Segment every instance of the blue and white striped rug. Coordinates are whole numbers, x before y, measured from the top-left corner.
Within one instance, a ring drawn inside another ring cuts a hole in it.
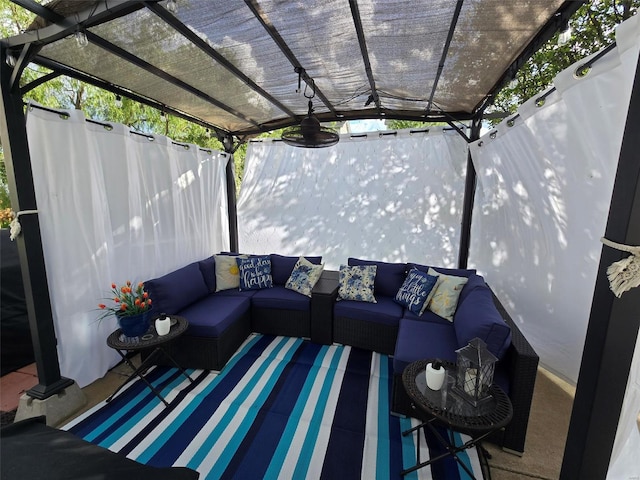
[[[388,356],[344,346],[324,346],[296,338],[255,335],[247,340],[220,374],[199,370],[187,370],[195,382],[191,383],[174,368],[156,367],[146,375],[171,404],[166,408],[142,381],[135,381],[108,404],[101,403],[63,428],[85,439],[143,463],[158,466],[186,466],[199,471],[202,479],[360,479],[401,479],[400,470],[416,464],[416,436],[402,436],[401,432],[417,424],[417,420],[399,418],[390,414],[392,366]],[[454,480],[469,478],[450,457],[407,475],[406,479]],[[468,449],[461,455],[479,479],[484,478],[476,449]],[[422,442],[421,461],[440,453],[433,438]],[[458,442],[466,440],[465,436],[458,435]]]

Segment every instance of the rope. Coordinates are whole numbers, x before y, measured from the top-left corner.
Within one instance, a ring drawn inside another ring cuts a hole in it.
[[[10,224],[10,241],[14,241],[21,232],[21,226],[19,222],[19,216],[26,214],[36,214],[39,212],[36,210],[23,210],[25,211],[13,212],[14,218]]]
[[[632,288],[640,286],[640,246],[630,246],[614,242],[602,237],[601,242],[605,245],[618,250],[631,253],[631,255],[619,261],[612,263],[607,270],[607,276],[610,283],[610,288],[616,297],[621,297],[622,293]]]

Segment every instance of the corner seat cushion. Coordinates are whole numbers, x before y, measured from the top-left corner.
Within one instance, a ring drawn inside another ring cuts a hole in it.
[[[300,257],[298,256],[286,256],[275,254],[270,254],[271,262],[271,273],[274,286],[275,285],[279,285],[284,286],[289,278],[294,268],[296,263]],[[304,256],[312,264],[320,265],[322,261],[322,256]]]
[[[231,289],[222,290],[214,293],[218,296],[243,297],[246,298],[251,298],[259,290],[247,290]]]
[[[354,258],[348,258],[348,266],[362,266],[373,265],[377,266],[374,287],[374,294],[378,300],[378,296],[395,297],[398,291],[404,283],[406,277],[407,267],[405,263],[393,263],[365,260]]]
[[[486,343],[489,350],[499,359],[503,357],[511,342],[511,329],[505,322],[495,306],[491,292],[488,287],[476,287],[466,296],[463,302],[459,304],[453,322],[458,344],[457,348],[465,347],[471,339],[478,337]]]
[[[456,363],[456,355],[455,351],[458,347],[458,343],[453,325],[449,322],[443,324],[403,318],[400,323],[393,361],[394,373],[401,374],[408,365],[415,361],[427,358],[437,358]]]
[[[217,338],[233,323],[249,312],[251,304],[250,298],[236,296],[224,296],[213,294],[206,297],[180,311],[179,315],[185,317],[189,323],[188,334],[193,336],[210,337]]]
[[[373,303],[349,300],[341,300],[335,303],[334,310],[334,317],[344,317],[393,326],[397,326],[403,314],[403,307],[398,304],[391,298],[382,296],[377,299],[377,303]]]
[[[279,285],[274,285],[273,287],[256,291],[255,295],[251,297],[252,306],[258,308],[290,310],[306,311],[310,311],[310,297],[291,290]]]
[[[403,319],[407,319],[415,321],[420,321],[430,323],[434,323],[451,326],[451,322],[428,310],[427,310],[421,315],[417,315],[409,310],[404,308],[404,314]]]
[[[144,286],[153,302],[154,311],[158,313],[176,314],[185,307],[208,295],[209,291],[197,261],[184,267],[178,269],[163,276],[150,280],[144,282]]]

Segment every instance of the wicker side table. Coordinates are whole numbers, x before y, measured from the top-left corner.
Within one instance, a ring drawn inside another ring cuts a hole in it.
[[[495,431],[506,426],[510,421],[513,415],[512,405],[509,399],[499,386],[495,385],[490,386],[491,399],[476,407],[468,403],[451,390],[449,382],[445,382],[442,388],[445,392],[431,390],[426,384],[425,370],[427,364],[433,361],[428,359],[414,362],[407,366],[402,375],[403,383],[408,395],[415,406],[427,415],[428,420],[421,424],[404,432],[404,436],[422,428],[428,428],[448,452],[424,462],[420,461],[419,452],[420,448],[418,435],[417,452],[417,465],[402,471],[402,476],[448,456],[453,456],[460,466],[468,473],[471,478],[475,478],[466,464],[459,458],[458,453],[474,446]],[[456,446],[452,431],[468,434],[472,439],[460,446]],[[434,426],[434,423],[447,427],[449,434],[448,438],[444,438]],[[455,374],[455,364],[448,362],[443,362],[448,374]]]
[[[171,342],[184,334],[188,327],[188,321],[183,317],[175,316],[171,316],[172,321],[176,320],[175,324],[172,323],[169,333],[163,336],[158,335],[153,324],[149,329],[146,334],[139,337],[130,338],[123,335],[121,330],[118,329],[111,333],[107,339],[107,345],[117,351],[127,365],[131,368],[132,372],[122,385],[117,388],[105,402],[111,401],[116,394],[128,383],[136,377],[140,378],[167,407],[169,404],[156,388],[144,377],[144,373],[152,365],[154,360],[159,354],[163,353],[180,372],[193,383],[193,380],[179,364],[173,359],[165,348]],[[140,366],[136,368],[127,356],[125,352],[135,352],[144,350],[146,349],[153,349],[152,353],[146,357]]]

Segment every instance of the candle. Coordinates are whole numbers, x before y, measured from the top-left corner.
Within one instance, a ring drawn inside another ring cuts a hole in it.
[[[477,369],[471,368],[465,371],[464,389],[465,393],[475,397],[476,388],[477,374]]]

